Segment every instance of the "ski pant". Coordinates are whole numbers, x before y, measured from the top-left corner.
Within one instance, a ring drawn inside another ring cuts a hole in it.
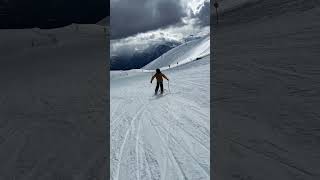
[[[157,94],[159,87],[160,85],[161,93],[163,93],[163,82],[157,82],[156,89],[155,90],[155,94]]]

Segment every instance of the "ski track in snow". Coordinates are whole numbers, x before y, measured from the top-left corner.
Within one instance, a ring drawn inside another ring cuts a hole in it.
[[[129,180],[133,179],[137,180],[194,179],[209,179],[210,170],[209,169],[210,151],[209,92],[209,78],[210,74],[209,67],[209,56],[200,60],[192,62],[164,71],[170,80],[170,88],[171,92],[168,91],[168,83],[164,82],[165,95],[161,96],[153,96],[155,84],[150,85],[150,79],[153,73],[145,72],[137,73],[133,75],[116,79],[111,79],[111,150],[110,154],[111,162],[111,179],[118,180]]]

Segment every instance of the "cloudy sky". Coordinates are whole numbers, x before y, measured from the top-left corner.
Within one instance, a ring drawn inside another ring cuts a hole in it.
[[[136,49],[149,43],[160,41],[182,41],[182,39],[189,35],[196,35],[200,33],[209,33],[210,0],[110,0],[110,17],[111,39],[111,52],[124,46],[134,46]]]
[[[210,6],[209,0],[110,0],[111,28],[111,33],[112,39],[117,39],[122,38],[149,31],[166,28],[170,26],[181,26],[185,24],[190,23],[191,19],[197,17],[203,25],[208,25],[209,21]]]
[[[0,0],[0,28],[31,28],[35,27],[46,28],[55,28],[68,25],[72,23],[89,24],[93,24],[99,21],[109,15],[109,2],[105,0],[96,0],[92,1],[84,0]]]

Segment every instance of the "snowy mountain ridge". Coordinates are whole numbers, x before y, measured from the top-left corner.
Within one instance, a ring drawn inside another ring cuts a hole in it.
[[[100,39],[105,39],[104,34],[108,33],[104,28],[103,26],[92,24],[72,24],[67,26],[59,28],[53,29],[42,29],[38,28],[26,29],[2,29],[0,34],[1,44],[0,42],[1,56],[8,56],[18,54],[15,52],[20,52],[25,53],[33,51],[38,51],[38,48],[48,48],[61,47],[70,44],[68,45],[74,44],[76,47],[78,43],[85,41],[96,41]],[[14,36],[8,36],[8,34],[11,34],[14,33]]]
[[[169,66],[172,67],[177,65],[177,63],[180,64],[187,62],[206,56],[210,54],[210,35],[209,35],[204,36],[204,37],[187,42],[176,47],[170,50],[159,57],[142,68],[143,69],[151,70],[152,69],[161,68]]]
[[[125,50],[118,52],[112,52],[111,58],[110,60],[111,66],[111,70],[121,70],[136,69],[140,68],[144,66],[168,51],[173,48],[181,44],[180,42],[172,41],[167,41],[161,42],[163,41],[159,42],[153,42],[148,45],[146,45],[146,47],[137,48],[139,47],[131,48],[130,47]]]

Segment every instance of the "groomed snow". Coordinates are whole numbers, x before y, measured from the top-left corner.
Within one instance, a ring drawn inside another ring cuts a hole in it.
[[[106,143],[106,123],[107,110],[105,106],[107,101],[106,92],[107,71],[105,65],[108,57],[104,27],[97,25],[73,25],[49,30],[39,29],[20,29],[0,30],[0,80],[1,84],[0,93],[0,180],[32,180],[39,179],[43,180],[72,179],[82,180],[106,178],[106,162],[105,155],[107,150]]]
[[[169,92],[168,82],[164,82],[165,93],[161,96],[154,96],[155,81],[150,85],[150,81],[153,71],[139,69],[127,71],[111,71],[110,95],[111,112],[111,152],[110,156],[111,168],[111,179],[116,180],[140,179],[153,180],[157,179],[168,180],[191,179],[195,180],[200,179],[209,179],[210,169],[210,123],[209,119],[210,113],[209,99],[210,63],[210,57],[207,55],[201,59],[183,64],[163,71],[170,80],[170,90]],[[197,42],[197,46],[190,49],[203,48]],[[176,47],[174,51],[181,51],[182,47]],[[168,62],[158,62],[161,66]],[[168,51],[169,55],[165,54],[164,57],[168,57],[171,55]],[[160,58],[154,61],[161,61]],[[151,66],[155,68],[160,66]]]
[[[219,16],[220,23],[214,27],[214,53],[212,86],[214,90],[212,95],[213,109],[213,155],[214,179],[220,180],[238,179],[249,180],[320,180],[320,145],[319,141],[320,133],[319,109],[320,75],[319,69],[320,63],[320,34],[320,1],[296,0],[267,0],[251,1],[240,6],[234,1],[228,0],[219,2],[222,8],[224,2],[229,3],[234,2],[237,7],[223,13]]]

